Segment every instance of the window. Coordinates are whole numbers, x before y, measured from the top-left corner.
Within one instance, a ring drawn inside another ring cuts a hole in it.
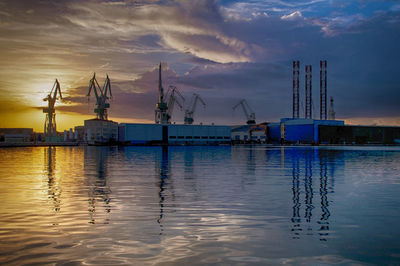
[[[194,136],[194,139],[200,139],[200,136]]]
[[[186,136],[186,139],[192,139],[192,136]]]
[[[178,139],[184,139],[184,136],[178,136]]]
[[[215,139],[215,136],[211,136],[208,138],[212,139]]]
[[[204,139],[208,139],[208,136],[203,136],[200,138]]]
[[[224,136],[224,139],[230,139],[230,137],[226,136]]]
[[[222,139],[223,137],[222,136],[218,136],[217,139]]]
[[[176,139],[176,136],[169,136],[170,139]]]

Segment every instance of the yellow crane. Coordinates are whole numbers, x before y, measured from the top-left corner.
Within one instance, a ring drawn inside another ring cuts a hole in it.
[[[62,99],[62,95],[60,87],[60,85],[57,79],[56,79],[51,91],[43,101],[47,101],[48,103],[48,107],[44,107],[43,109],[43,113],[46,113],[46,118],[44,126],[44,135],[47,136],[56,136],[57,132],[56,130],[55,109],[55,103],[57,99],[57,95],[59,94],[60,99]]]

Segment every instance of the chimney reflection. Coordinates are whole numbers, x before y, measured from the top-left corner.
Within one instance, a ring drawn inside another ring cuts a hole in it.
[[[57,212],[60,211],[61,200],[60,199],[61,193],[58,182],[55,176],[56,152],[56,147],[49,146],[44,148],[45,173],[46,172],[47,173],[47,177],[48,181],[47,180],[48,188],[48,198],[51,199],[53,206],[53,210]]]
[[[107,170],[108,163],[109,147],[89,147],[85,147],[84,153],[85,157],[85,172],[87,177],[88,194],[88,201],[89,205],[88,208],[90,219],[89,223],[95,224],[101,222],[101,216],[104,216],[102,223],[107,224],[109,223],[109,219],[108,215],[111,211],[110,201],[111,201],[110,195],[111,191],[107,182],[108,177],[109,178]],[[101,208],[105,211],[100,212]]]
[[[320,186],[321,208],[321,214],[320,221],[317,222],[320,224],[319,234],[321,242],[322,241],[326,241],[329,234],[329,221],[330,213],[329,208],[327,182],[328,184],[327,167],[327,157],[322,155],[324,154],[323,153],[319,153],[320,157]]]
[[[329,163],[328,151],[321,150],[317,150],[318,156],[316,157],[313,156],[313,150],[293,150],[289,152],[286,150],[286,155],[290,155],[292,162],[292,201],[293,205],[292,210],[292,216],[291,220],[292,226],[293,239],[299,239],[304,227],[307,226],[306,234],[311,236],[315,224],[313,224],[313,212],[316,211],[314,199],[318,192],[314,192],[313,175],[313,165],[315,166],[314,161],[319,160],[319,179],[319,188],[320,206],[321,214],[316,216],[318,228],[317,230],[320,241],[327,241],[327,236],[329,236],[329,219],[331,215],[329,208],[329,203],[328,194],[333,192],[334,180],[333,176],[334,170],[334,164],[331,165],[330,171],[328,171],[328,161]],[[302,203],[304,203],[304,219],[303,221],[301,215],[302,211]],[[304,160],[304,169],[300,169],[301,161]],[[333,174],[330,179],[328,176],[328,172]],[[304,173],[304,179],[301,179],[302,173]],[[304,185],[304,190],[302,190],[302,185]]]
[[[300,231],[302,231],[301,227],[300,208],[301,204],[300,203],[300,176],[299,157],[297,156],[293,156],[292,161],[292,191],[293,195],[292,197],[293,205],[292,210],[293,208],[292,218],[291,220],[293,224],[293,227],[291,231],[294,233],[293,239],[298,239],[300,234]]]

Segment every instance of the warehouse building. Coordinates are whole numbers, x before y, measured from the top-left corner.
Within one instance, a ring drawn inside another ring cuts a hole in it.
[[[400,144],[400,127],[380,126],[364,126],[354,125],[336,126],[332,126],[320,125],[319,128],[319,139],[320,143],[339,144]]]
[[[102,120],[95,118],[97,119],[84,120],[84,129],[87,143],[92,145],[95,144],[103,144],[114,143],[118,141],[118,123],[110,120]]]
[[[158,124],[147,124],[125,123],[119,124],[119,139],[120,143],[130,145],[164,144],[179,145],[183,144],[194,145],[204,145],[225,144],[229,144],[231,141],[231,127],[227,126],[205,125],[180,125],[170,124],[166,125]]]
[[[298,143],[307,144],[313,144],[322,143],[319,138],[319,130],[320,126],[344,126],[344,121],[334,120],[325,120],[303,119],[294,119],[284,118],[278,123],[272,123],[268,124],[268,135],[270,142],[275,143],[283,143],[294,144]]]

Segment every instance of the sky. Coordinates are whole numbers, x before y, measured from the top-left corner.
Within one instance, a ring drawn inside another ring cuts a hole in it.
[[[243,110],[231,108],[244,98],[256,114],[256,122],[275,122],[284,117],[292,117],[292,60],[300,60],[300,116],[304,118],[304,65],[313,65],[313,118],[319,118],[319,60],[328,60],[328,97],[334,97],[336,118],[344,120],[349,124],[361,124],[400,125],[400,86],[398,81],[400,57],[400,0],[289,0],[239,1],[217,0],[187,1],[172,0],[168,1],[147,0],[141,1],[79,1],[75,0],[45,1],[8,1],[0,0],[0,127],[30,127],[39,132],[43,131],[45,116],[41,109],[47,105],[43,100],[52,88],[55,79],[59,80],[64,98],[56,103],[56,118],[58,131],[83,124],[84,119],[94,118],[94,96],[87,97],[89,82],[94,72],[101,86],[108,74],[111,81],[113,96],[110,100],[109,119],[119,122],[154,122],[154,111],[157,100],[158,64],[163,63],[163,87],[176,86],[185,98],[184,109],[175,108],[171,122],[183,123],[184,110],[189,107],[193,93],[199,94],[206,103],[205,107],[199,105],[194,115],[195,123],[242,124],[246,121]]]

